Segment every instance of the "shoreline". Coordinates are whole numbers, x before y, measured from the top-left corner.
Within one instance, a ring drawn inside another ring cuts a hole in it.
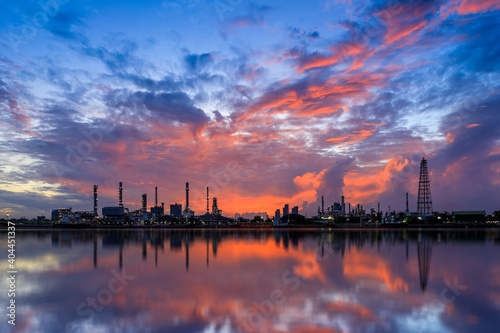
[[[453,224],[390,224],[368,225],[351,224],[333,225],[288,225],[284,226],[234,225],[146,225],[142,226],[120,225],[110,226],[112,225],[88,225],[84,224],[62,225],[46,225],[16,224],[15,228],[19,230],[111,230],[138,229],[136,230],[151,229],[170,229],[174,230],[195,229],[227,229],[250,230],[296,230],[313,229],[324,230],[324,229],[335,230],[420,230],[424,229],[429,230],[439,230],[462,229],[466,230],[473,229],[495,229],[500,228],[500,224],[496,223],[487,223]],[[2,223],[0,226],[0,231],[7,230],[7,224]]]

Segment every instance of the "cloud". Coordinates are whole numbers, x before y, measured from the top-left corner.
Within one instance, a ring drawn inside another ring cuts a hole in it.
[[[187,55],[184,59],[186,64],[188,68],[188,70],[196,72],[203,70],[204,68],[213,62],[213,57],[214,56],[209,53],[206,53],[202,54],[191,54]]]
[[[85,25],[81,19],[81,14],[74,10],[66,9],[59,10],[53,17],[51,17],[48,21],[45,27],[46,29],[56,36],[69,40],[76,40],[84,43],[87,39],[81,32],[85,27]]]

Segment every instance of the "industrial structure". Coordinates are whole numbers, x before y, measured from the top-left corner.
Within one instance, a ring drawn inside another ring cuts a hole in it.
[[[94,218],[97,219],[98,217],[98,193],[97,195],[98,186],[96,185],[93,186],[94,210]]]
[[[123,208],[123,189],[122,182],[119,182],[119,202],[118,206]]]
[[[182,204],[176,203],[170,205],[170,216],[172,217],[181,218],[182,216],[182,212],[183,212],[182,208]]]
[[[218,205],[217,199],[215,196],[213,199],[212,210],[212,214],[214,215],[218,215],[219,217],[222,213],[222,210],[219,210]]]
[[[183,212],[183,218],[185,218],[187,220],[193,218],[194,218],[194,212],[189,205],[189,182],[186,182],[186,206]]]
[[[420,173],[418,194],[417,211],[418,214],[424,217],[432,215],[432,203],[430,187],[430,182],[428,173],[427,160],[423,156],[420,165]]]

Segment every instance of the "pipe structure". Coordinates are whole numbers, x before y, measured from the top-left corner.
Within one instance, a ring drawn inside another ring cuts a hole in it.
[[[123,194],[122,196],[123,191],[122,182],[119,182],[119,207],[123,207]]]
[[[94,205],[94,218],[97,219],[98,215],[98,196],[97,192],[98,186],[96,185],[93,186]]]
[[[143,213],[147,212],[147,194],[145,193],[143,194],[142,195],[142,207]]]
[[[408,215],[409,209],[408,196],[408,192],[406,192],[406,212]]]
[[[209,214],[209,187],[207,187],[207,214]]]
[[[189,182],[186,182],[186,211],[190,210],[189,209]]]

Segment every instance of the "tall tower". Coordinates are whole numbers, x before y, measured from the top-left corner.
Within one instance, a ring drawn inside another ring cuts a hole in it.
[[[217,199],[215,196],[213,199],[212,210],[212,214],[215,215],[221,215],[221,213],[222,211],[218,209],[218,204]]]
[[[95,185],[93,187],[94,206],[94,219],[97,219],[98,215],[98,202],[97,191],[98,187],[99,186]]]
[[[158,207],[158,199],[157,201],[158,197],[158,193],[157,189],[158,190],[157,186],[155,186],[155,207]]]
[[[186,182],[186,211],[189,211],[189,182]]]
[[[207,214],[211,213],[209,211],[209,187],[207,187]]]
[[[122,182],[119,182],[119,207],[123,207],[123,198],[122,193],[123,191]]]
[[[421,161],[420,167],[420,171],[419,188],[418,195],[417,210],[418,214],[427,216],[432,214],[432,204],[430,188],[430,183],[427,165],[427,161],[424,156]]]
[[[147,194],[145,193],[143,194],[142,195],[142,212],[145,213],[147,212]]]
[[[408,214],[409,214],[409,210],[408,197],[408,192],[406,192],[406,209],[405,213]]]

